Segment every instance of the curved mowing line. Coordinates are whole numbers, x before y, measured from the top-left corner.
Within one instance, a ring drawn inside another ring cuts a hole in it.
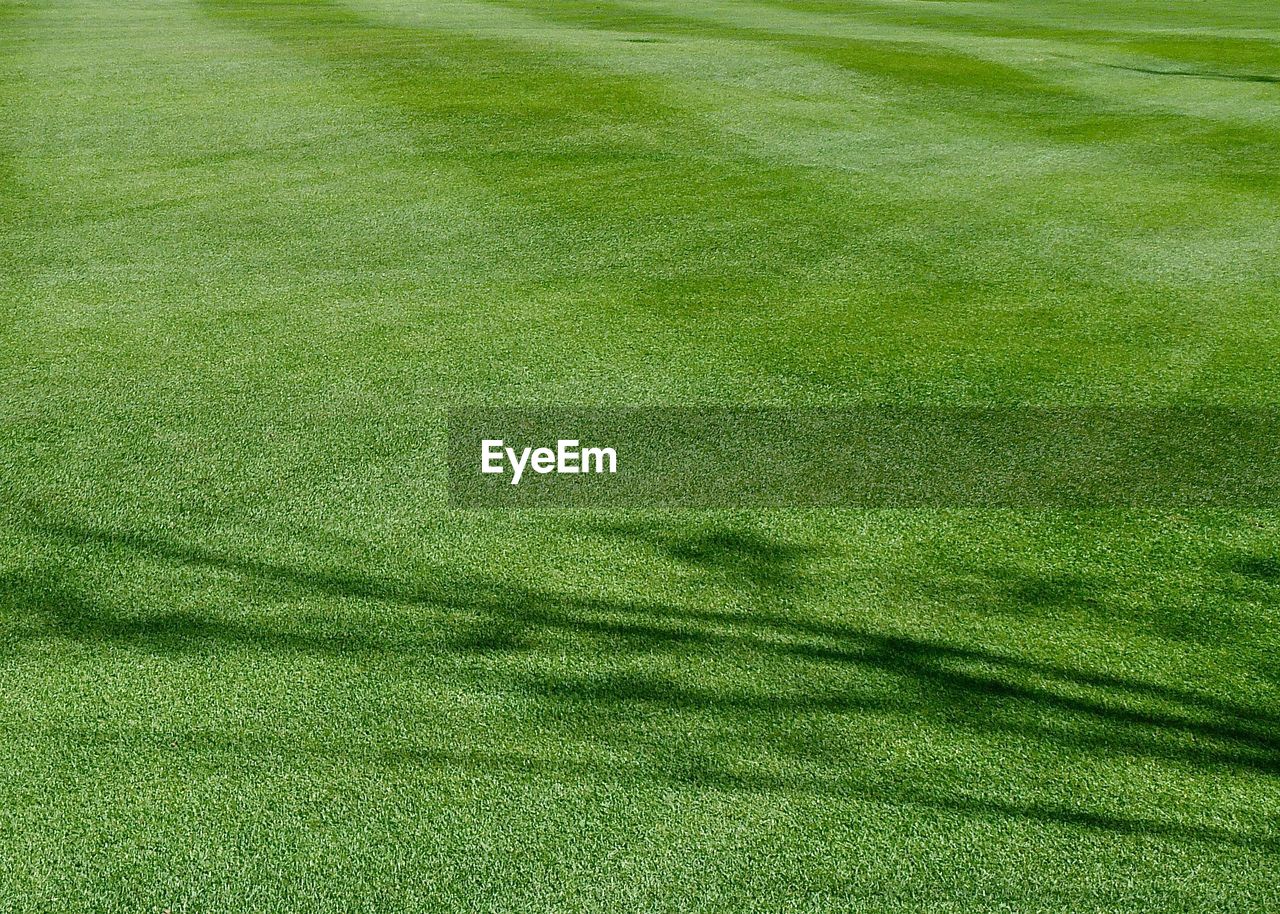
[[[1123,83],[1097,87],[1051,77],[1039,64],[1032,69],[994,58],[1003,46],[992,41],[988,53],[977,53],[978,41],[962,42],[966,51],[953,47],[958,40],[935,23],[913,22],[910,28],[892,27],[891,35],[851,33],[858,21],[841,18],[843,29],[824,32],[822,22],[809,27],[773,28],[751,21],[752,10],[767,11],[771,8],[745,3],[732,9],[744,22],[730,21],[722,10],[702,7],[687,13],[651,5],[637,6],[624,0],[600,0],[589,5],[562,0],[531,4],[523,0],[483,0],[484,5],[504,7],[562,26],[562,46],[581,51],[570,43],[579,35],[618,36],[620,40],[722,40],[782,57],[788,55],[829,68],[832,73],[866,79],[865,90],[921,123],[918,142],[927,146],[935,132],[1009,149],[1029,142],[1046,147],[1046,154],[1075,154],[1083,149],[1100,167],[1148,169],[1166,164],[1187,173],[1189,180],[1238,180],[1241,155],[1280,149],[1280,142],[1271,123],[1241,121],[1234,110],[1219,118],[1200,107],[1183,109],[1164,100],[1157,106],[1125,90]],[[856,130],[861,116],[878,117],[851,109],[840,119]],[[761,57],[761,70],[784,65]],[[1271,185],[1254,182],[1250,189],[1268,191]],[[1050,56],[1063,60],[1075,58],[1056,52]],[[813,128],[802,123],[798,136]],[[690,55],[702,52],[691,44]]]
[[[734,11],[743,21],[730,21],[713,10],[702,9],[689,13],[649,5],[638,7],[621,0],[598,0],[587,6],[567,0],[530,4],[521,0],[482,0],[487,4],[507,7],[589,31],[652,32],[673,38],[726,39],[790,53],[847,71],[898,82],[910,89],[980,90],[985,89],[1044,91],[1047,84],[1035,75],[1010,64],[945,46],[921,28],[895,29],[893,36],[833,32],[814,22],[813,28],[773,28],[752,20],[752,15],[766,9],[745,4]],[[623,39],[633,41],[655,41],[651,37]]]
[[[337,3],[233,2],[229,0],[202,0],[200,6],[216,21],[262,34],[300,57],[330,68],[335,79],[369,102],[384,108],[397,127],[413,131],[419,154],[462,168],[492,189],[542,235],[535,237],[569,251],[596,237],[596,250],[617,250],[616,276],[638,274],[649,289],[671,283],[687,289],[693,278],[710,270],[716,288],[731,282],[739,290],[803,279],[807,267],[827,259],[868,234],[856,201],[865,189],[797,165],[766,163],[663,97],[669,94],[661,82],[575,66],[526,44],[429,27],[408,27],[365,17]],[[764,269],[759,256],[765,238],[776,250],[787,252]]]

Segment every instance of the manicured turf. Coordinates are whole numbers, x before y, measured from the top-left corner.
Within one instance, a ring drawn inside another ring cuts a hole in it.
[[[443,422],[446,405],[1195,403],[1280,404],[1280,8],[1271,0],[610,0],[0,0],[0,911],[473,911],[1262,912],[1280,910],[1280,520],[1277,512],[460,512],[445,507]]]

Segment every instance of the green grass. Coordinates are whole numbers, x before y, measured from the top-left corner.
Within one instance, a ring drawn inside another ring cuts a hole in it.
[[[1280,520],[1278,512],[460,512],[445,507],[444,408],[462,405],[1234,404],[1280,406],[1280,8],[1268,0],[760,0],[342,0],[0,0],[0,911],[475,911],[1264,912],[1280,909]]]

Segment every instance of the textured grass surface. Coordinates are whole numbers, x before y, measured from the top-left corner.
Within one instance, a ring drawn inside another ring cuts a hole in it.
[[[444,509],[442,411],[444,404],[1276,403],[1280,342],[1280,14],[1272,1],[743,2],[0,0],[0,911],[746,910],[1263,912],[1280,909],[1280,521],[1274,513],[1017,513],[483,514]]]

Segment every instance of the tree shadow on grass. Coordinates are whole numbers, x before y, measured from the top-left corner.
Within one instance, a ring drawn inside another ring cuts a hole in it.
[[[1275,556],[1250,554],[1240,557],[1230,564],[1230,569],[1250,580],[1269,584],[1280,584],[1280,559]]]
[[[1112,69],[1151,75],[1174,76],[1216,80],[1223,80],[1254,83],[1280,84],[1280,76],[1268,74],[1231,73],[1215,71],[1180,69],[1166,69],[1114,64],[1102,64],[1102,66]]]
[[[1060,829],[1083,829],[1138,838],[1189,841],[1259,850],[1269,853],[1280,852],[1280,838],[1195,823],[1162,821],[1148,816],[1107,814],[1059,803],[1023,802],[938,793],[887,778],[852,781],[838,778],[804,783],[803,792],[826,800],[864,802],[911,807],[933,812],[986,820],[1020,820]],[[480,766],[486,770],[512,776],[576,782],[634,781],[655,776],[667,783],[739,794],[785,794],[797,790],[795,779],[726,771],[713,764],[686,760],[648,765],[639,771],[617,763],[565,762],[545,763],[531,755],[507,752],[461,752],[438,749],[399,748],[382,753],[382,764],[439,770]]]
[[[86,643],[140,648],[153,653],[187,653],[206,654],[221,649],[237,647],[270,652],[306,652],[355,655],[386,649],[388,645],[354,633],[308,634],[275,629],[258,624],[232,621],[176,611],[129,613],[106,608],[59,580],[57,573],[0,575],[0,614],[20,621],[22,638],[34,638],[51,636]]]
[[[972,732],[1036,737],[1072,750],[1162,759],[1204,770],[1280,775],[1280,714],[1188,689],[1101,672],[1075,669],[975,646],[814,618],[794,609],[792,595],[821,593],[805,569],[814,551],[741,530],[714,528],[688,535],[648,528],[619,530],[745,594],[746,610],[575,595],[434,569],[423,581],[372,577],[348,570],[300,568],[135,531],[111,531],[35,517],[26,524],[33,532],[78,548],[125,553],[164,565],[233,573],[274,596],[321,596],[398,605],[415,611],[376,631],[332,622],[270,625],[260,618],[228,619],[218,613],[126,611],[91,600],[62,571],[0,578],[0,615],[18,640],[50,638],[145,652],[207,655],[227,649],[384,660],[448,654],[493,659],[483,667],[499,688],[525,693],[556,707],[579,706],[605,721],[639,708],[668,715],[717,715],[730,723],[735,756],[749,758],[791,721],[837,728],[857,715],[921,718]],[[1109,816],[1079,809],[993,802],[956,796],[902,794],[899,801],[976,814],[1006,815],[1134,834],[1171,834],[1190,839],[1272,843],[1269,837]],[[869,788],[803,773],[782,780],[731,772],[711,762],[656,774],[720,788],[867,793]],[[766,672],[750,686],[708,674],[692,680],[670,673],[671,664],[657,663],[621,671],[601,660],[638,652],[713,675],[727,657]],[[799,748],[807,763],[841,769],[817,743]],[[1058,592],[1050,585],[1006,590],[1011,600]],[[570,671],[551,659],[569,653],[582,659]],[[505,665],[502,655],[519,652],[523,662]]]

